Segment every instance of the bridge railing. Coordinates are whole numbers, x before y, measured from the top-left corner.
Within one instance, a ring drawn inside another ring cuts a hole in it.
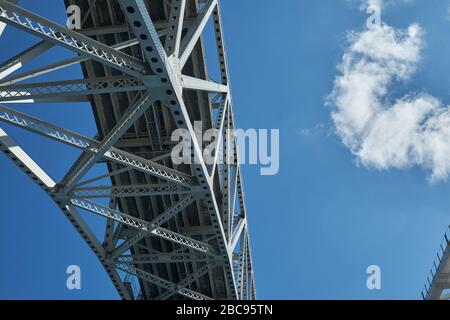
[[[438,273],[438,269],[442,262],[442,260],[447,249],[450,244],[450,226],[449,226],[440,244],[440,246],[428,275],[427,276],[427,280],[424,286],[424,288],[421,292],[422,298],[425,300],[429,293],[432,286],[433,282],[437,280],[436,277]]]

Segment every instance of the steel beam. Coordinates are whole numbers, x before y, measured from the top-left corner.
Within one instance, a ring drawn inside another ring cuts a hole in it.
[[[181,47],[180,65],[179,69],[182,70],[187,61],[190,56],[202,33],[213,11],[217,5],[217,0],[209,0],[202,10],[199,13],[182,42]]]
[[[109,265],[104,258],[105,252],[101,245],[98,241],[94,234],[86,223],[72,206],[68,206],[58,201],[53,193],[53,189],[56,184],[50,176],[3,130],[0,127],[0,148],[13,162],[17,166],[51,197],[87,244],[95,254],[107,272],[122,299],[129,299],[131,298],[126,289],[116,270]]]
[[[110,150],[105,153],[104,157],[107,159],[122,165],[130,167],[136,170],[162,179],[174,183],[179,184],[186,187],[191,187],[192,179],[189,175],[183,173],[178,171],[159,164],[153,161],[144,159],[127,152],[122,151],[115,148],[111,148]]]
[[[0,23],[0,36],[2,35],[6,27],[6,24],[1,22]],[[10,2],[14,4],[17,4],[18,0],[7,0]]]
[[[213,256],[217,255],[216,249],[213,246],[177,233],[173,231],[160,227],[152,231],[152,235],[155,235],[161,238],[174,243],[202,253],[206,253]]]
[[[209,174],[211,179],[214,178],[216,169],[219,164],[219,162],[223,155],[222,152],[223,146],[222,144],[224,140],[224,134],[226,129],[225,126],[225,119],[227,119],[227,114],[229,109],[228,94],[225,99],[218,112],[218,117],[215,129],[219,131],[218,138],[219,139],[216,144],[216,149],[212,166]]]
[[[70,30],[21,8],[4,0],[0,0],[0,21],[35,35],[47,41],[61,46],[116,69],[132,76],[139,77],[146,73],[146,66],[140,61],[130,56],[113,49],[101,43],[72,30]]]
[[[4,130],[0,128],[0,146],[4,153],[8,156],[23,169],[27,168],[27,173],[32,174],[32,179],[37,182],[43,187],[50,189],[54,188],[55,183],[39,165],[10,137]]]
[[[192,157],[196,161],[191,165],[197,179],[202,182],[201,186],[204,190],[204,198],[202,199],[208,209],[213,226],[216,232],[216,238],[219,250],[224,259],[229,259],[229,255],[226,238],[221,220],[220,213],[214,194],[213,187],[213,182],[209,177],[207,168],[203,160],[202,151],[199,145],[182,96],[182,89],[178,81],[180,64],[170,62],[160,41],[147,10],[145,3],[141,0],[119,0],[119,3],[134,33],[140,41],[141,48],[144,48],[144,55],[150,66],[153,72],[160,76],[162,80],[166,81],[167,88],[165,92],[167,95],[166,99],[177,127],[188,131],[192,141]],[[229,296],[232,300],[237,297],[237,292],[235,280],[232,274],[231,260],[224,264],[225,272],[227,278],[226,285],[229,291]],[[217,4],[217,0],[209,1],[208,9],[198,16],[196,31],[203,30],[202,24],[208,13]],[[190,49],[186,48],[183,54],[187,54]],[[196,37],[195,30],[192,36],[192,40]]]
[[[120,255],[126,251],[140,241],[146,237],[150,236],[156,229],[164,224],[191,204],[194,200],[193,195],[186,195],[180,200],[169,208],[163,213],[150,222],[146,228],[139,232],[129,239],[118,248],[116,248],[112,254],[112,258],[113,257]]]
[[[138,277],[153,284],[170,291],[173,294],[179,294],[188,298],[198,300],[210,300],[210,298],[206,296],[192,290],[185,288],[181,288],[176,284],[162,278],[139,269],[131,265],[127,264],[117,265],[118,269]]]
[[[102,186],[78,188],[74,188],[71,198],[83,199],[96,198],[112,198],[135,197],[141,197],[161,195],[183,195],[191,193],[190,189],[178,185],[168,184],[155,184],[151,185],[142,185],[116,186]]]
[[[71,199],[70,201],[71,205],[85,210],[104,217],[110,219],[112,219],[116,221],[131,227],[142,230],[147,230],[149,226],[149,223],[143,220],[134,217],[125,213],[119,211],[88,200],[76,199]]]
[[[186,293],[190,289],[186,289],[189,285],[202,277],[208,272],[216,266],[216,263],[206,263],[201,266],[201,267],[197,269],[197,271],[191,274],[177,284],[178,288],[183,288],[178,290]],[[157,298],[161,300],[166,300],[172,296],[175,292],[171,291],[167,291]],[[187,296],[191,298],[191,299],[198,300],[210,300],[212,299],[203,295],[199,296],[195,295],[194,296],[190,295]]]
[[[181,39],[183,28],[184,18],[185,14],[186,0],[171,0],[171,6],[169,16],[169,21],[167,27],[167,31],[165,43],[165,48],[167,56],[174,56],[178,58],[179,53],[180,49]]]
[[[205,254],[181,253],[158,253],[156,254],[151,254],[129,255],[123,255],[119,256],[113,260],[113,263],[122,264],[138,264],[171,263],[179,263],[186,262],[190,263],[197,262],[212,262],[217,261],[214,257]]]
[[[100,160],[106,152],[112,148],[113,146],[144,112],[153,105],[153,100],[149,94],[146,94],[134,104],[130,106],[115,126],[108,134],[98,147],[95,154],[84,153],[69,171],[69,174],[65,176],[62,182],[65,186],[65,191],[70,192],[73,187],[92,166]]]
[[[45,99],[68,98],[79,96],[84,96],[96,94],[101,94],[125,92],[146,90],[144,84],[135,78],[118,76],[100,79],[78,80],[71,80],[28,84],[5,86],[0,86],[0,102],[7,103],[15,101],[25,100],[35,102],[45,101]]]
[[[230,243],[229,248],[230,246],[230,252],[233,252],[240,237],[246,225],[246,220],[245,218],[241,218],[238,223],[236,228],[230,239]]]
[[[0,106],[0,121],[2,121],[57,141],[91,152],[96,153],[100,143],[97,141],[58,127],[41,120],[35,118],[13,110],[4,106]],[[168,181],[188,187],[191,187],[191,177],[185,174],[151,161],[118,149],[113,147],[104,154],[104,158],[114,162],[144,173],[155,176]]]
[[[228,91],[228,86],[224,85],[214,82],[206,80],[196,78],[184,75],[183,74],[180,78],[181,84],[184,89],[204,91],[208,92],[227,93]]]
[[[74,225],[100,260],[122,298],[131,299],[131,294],[116,270],[121,270],[145,280],[141,288],[155,297],[153,283],[158,287],[157,298],[166,299],[176,294],[195,299],[210,299],[201,293],[190,290],[192,283],[202,288],[204,281],[199,279],[207,274],[213,295],[218,291],[213,275],[224,277],[225,292],[221,291],[227,299],[255,298],[254,282],[240,167],[236,164],[226,164],[227,179],[217,170],[219,157],[217,149],[213,165],[206,165],[202,157],[203,151],[192,125],[189,101],[184,101],[183,90],[198,90],[197,97],[209,97],[206,93],[217,93],[212,105],[222,97],[216,126],[224,137],[226,128],[234,128],[232,106],[218,0],[206,0],[194,19],[185,19],[185,10],[192,14],[192,3],[188,6],[186,0],[171,0],[168,21],[153,23],[148,12],[147,3],[142,0],[118,0],[129,26],[113,24],[117,22],[112,15],[112,25],[78,32],[67,29],[4,0],[0,0],[0,20],[43,39],[39,44],[9,60],[0,70],[4,77],[25,62],[56,44],[75,52],[78,56],[28,71],[0,80],[0,101],[15,102],[32,102],[79,101],[90,97],[93,104],[106,108],[108,99],[113,101],[112,118],[116,124],[111,126],[99,115],[102,126],[97,138],[92,139],[0,105],[0,121],[4,122],[76,148],[83,152],[60,182],[45,183],[33,173],[38,172],[31,159],[20,159],[20,152],[11,153],[12,142],[7,148],[0,139],[0,149],[6,153],[49,194]],[[198,76],[198,58],[202,59],[201,46],[197,46],[211,16],[213,17],[222,78],[220,83],[208,80],[207,75]],[[170,160],[170,144],[163,142],[171,132],[163,131],[173,127],[187,131],[192,139],[192,164],[175,167]],[[87,68],[83,70],[88,80],[62,81],[17,85],[22,81],[76,64],[83,63]],[[76,207],[106,218],[103,246],[90,232],[77,212]],[[176,284],[170,280],[174,275],[168,271],[168,280],[161,277],[160,270],[169,270],[168,264],[172,264],[180,272],[188,272],[188,276]],[[109,173],[82,180],[93,166],[101,162],[107,162]],[[241,239],[240,256],[241,265],[237,274],[233,269],[233,260],[239,238]],[[192,56],[194,76],[182,75],[181,70]],[[239,222],[233,222],[235,194],[239,197]],[[226,156],[237,152],[227,144],[235,138],[230,136],[224,142]],[[191,224],[189,220],[193,210],[198,210],[199,225]],[[88,199],[109,198],[109,206],[93,202]],[[96,27],[95,7],[91,6],[85,20],[91,16]],[[135,199],[139,215],[125,200],[130,197]],[[112,34],[117,44],[109,46],[101,42],[111,43],[103,34]],[[108,177],[113,185],[100,186],[94,184]],[[121,43],[124,32],[137,37]],[[226,206],[218,208],[223,199],[217,200],[223,192],[226,196]],[[118,50],[138,46],[129,50],[135,58]],[[146,198],[150,198],[150,217],[146,212]],[[112,68],[126,75],[112,77]],[[124,113],[122,106],[124,100],[131,102]],[[90,60],[103,64],[94,69]],[[159,244],[159,250],[153,250],[153,243]],[[146,265],[145,271],[136,267],[141,264]],[[157,201],[162,201],[164,209],[160,209]],[[85,35],[96,35],[97,41]],[[104,78],[100,79],[92,77],[94,73]],[[145,149],[147,153],[142,153],[135,148]],[[202,121],[206,111],[201,108]],[[147,133],[141,131],[144,126],[148,129]],[[155,276],[146,271],[155,270]],[[157,31],[163,24],[166,29]],[[108,3],[109,10],[116,9]],[[219,181],[223,187],[214,185]],[[101,100],[99,94],[106,94]],[[130,254],[124,255],[131,247]]]
[[[247,241],[247,238],[244,233],[241,237],[241,244],[240,242],[241,248],[241,253],[239,261],[239,265],[238,270],[236,275],[238,279],[237,280],[237,285],[238,295],[241,300],[243,295],[243,290],[245,273],[245,269],[247,261],[247,249],[246,245]]]
[[[89,57],[78,56],[77,57],[66,59],[62,61],[50,64],[46,66],[30,70],[17,75],[8,77],[9,78],[4,79],[0,76],[0,79],[3,79],[0,83],[1,86],[4,86],[14,84],[23,81],[55,71],[89,60]],[[135,45],[139,42],[135,39],[131,39],[118,44],[112,45],[111,47],[117,50],[121,50]],[[47,44],[52,44],[47,42],[43,42]],[[14,60],[18,58],[14,58],[10,60]],[[21,60],[21,64],[25,63]]]
[[[35,58],[42,54],[54,46],[52,43],[46,41],[42,41],[38,43],[27,49],[0,65],[0,79],[2,79],[19,69],[25,64]]]

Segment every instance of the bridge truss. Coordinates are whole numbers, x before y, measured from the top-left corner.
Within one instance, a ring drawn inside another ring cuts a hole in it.
[[[79,157],[60,181],[54,181],[13,139],[4,129],[0,127],[0,149],[54,201],[98,258],[121,297],[127,299],[255,299],[255,288],[241,172],[233,135],[228,129],[234,129],[234,118],[219,4],[217,0],[65,0],[65,5],[79,5],[82,15],[82,28],[76,32],[18,6],[17,0],[0,0],[0,35],[7,24],[39,38],[36,44],[0,65],[0,121],[79,150]],[[94,138],[87,137],[16,110],[11,106],[20,103],[65,103],[86,101],[91,104],[98,132]],[[176,129],[182,129],[192,138],[191,158],[197,160],[190,164],[174,165],[170,153],[174,145],[169,136]],[[201,121],[204,130],[214,128],[220,130],[221,141],[213,165],[206,164],[202,155],[204,146],[193,126],[194,121]],[[208,22],[212,24],[221,79],[214,82],[207,74],[203,39]],[[20,73],[20,68],[55,46],[62,47],[74,53],[73,57]],[[36,78],[77,64],[81,65],[83,79],[36,82]],[[84,218],[83,214],[92,214],[105,218],[105,235],[99,239]],[[220,153],[236,160],[225,164],[220,164]],[[107,168],[102,175],[92,176],[93,169],[98,167]]]

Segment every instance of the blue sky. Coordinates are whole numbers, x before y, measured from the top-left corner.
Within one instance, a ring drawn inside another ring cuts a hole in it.
[[[258,299],[417,299],[449,221],[450,209],[449,184],[446,180],[431,185],[428,180],[429,172],[419,167],[403,169],[376,170],[359,165],[355,158],[337,135],[330,115],[331,107],[325,104],[326,97],[332,92],[338,65],[347,46],[346,36],[350,30],[363,31],[368,15],[359,10],[360,1],[336,0],[307,1],[289,0],[240,1],[238,11],[233,1],[222,1],[222,10],[234,99],[234,111],[239,128],[280,128],[280,171],[277,176],[261,177],[257,166],[247,166],[243,169]],[[0,298],[115,299],[117,295],[96,258],[50,200],[5,157],[0,157],[0,191],[2,202],[0,218],[0,246],[4,257],[0,269]],[[425,32],[423,38],[425,45],[417,72],[409,81],[392,86],[392,95],[400,97],[409,92],[427,92],[447,103],[450,99],[449,59],[450,45],[445,39],[450,22],[447,17],[450,1],[436,0],[396,1],[383,10],[382,21],[396,28],[406,28],[413,22],[419,23]],[[6,126],[6,130],[55,177],[60,177],[76,155],[70,150]],[[90,136],[95,134],[90,107],[81,103],[68,106],[46,105],[24,105],[19,109]],[[0,60],[4,60],[36,40],[31,37],[9,28],[1,39]],[[63,23],[63,1],[41,1],[38,6],[34,1],[23,0],[21,5]],[[82,271],[82,291],[68,291],[65,286],[67,265],[78,264]],[[383,290],[371,291],[366,288],[366,268],[373,264],[381,266]],[[53,79],[81,77],[78,68],[71,68],[70,72],[56,73]],[[70,54],[62,50],[52,50],[42,58],[50,60]]]

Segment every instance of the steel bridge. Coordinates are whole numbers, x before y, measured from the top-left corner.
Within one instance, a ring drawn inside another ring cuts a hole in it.
[[[81,10],[81,29],[73,30],[22,8],[17,0],[0,0],[0,35],[7,25],[37,37],[35,44],[0,65],[0,121],[79,150],[79,157],[60,181],[54,181],[19,145],[4,129],[0,127],[0,150],[53,200],[98,258],[122,299],[256,299],[243,184],[234,135],[229,130],[235,125],[219,3],[217,0],[64,0],[64,6],[77,5]],[[67,104],[84,101],[91,105],[98,133],[93,137],[88,137],[15,110],[12,106],[22,103],[50,103]],[[175,129],[182,129],[193,141],[188,157],[197,161],[176,165],[170,155],[175,145],[170,136]],[[203,156],[204,143],[198,138],[203,132],[196,132],[193,121],[201,121],[203,130],[215,128],[220,132],[213,163],[205,163]],[[21,67],[54,47],[62,47],[73,53],[73,57],[52,62],[29,71],[20,71]],[[82,79],[38,82],[51,73],[77,64],[81,67]],[[88,213],[105,218],[104,236],[98,238],[84,217]],[[207,26],[211,26],[212,41],[217,49],[217,56],[207,57],[204,49]],[[207,72],[207,63],[213,59],[219,67],[220,79],[212,81]],[[93,169],[104,168],[103,174],[92,176]],[[234,160],[224,163],[220,161],[221,155]]]

